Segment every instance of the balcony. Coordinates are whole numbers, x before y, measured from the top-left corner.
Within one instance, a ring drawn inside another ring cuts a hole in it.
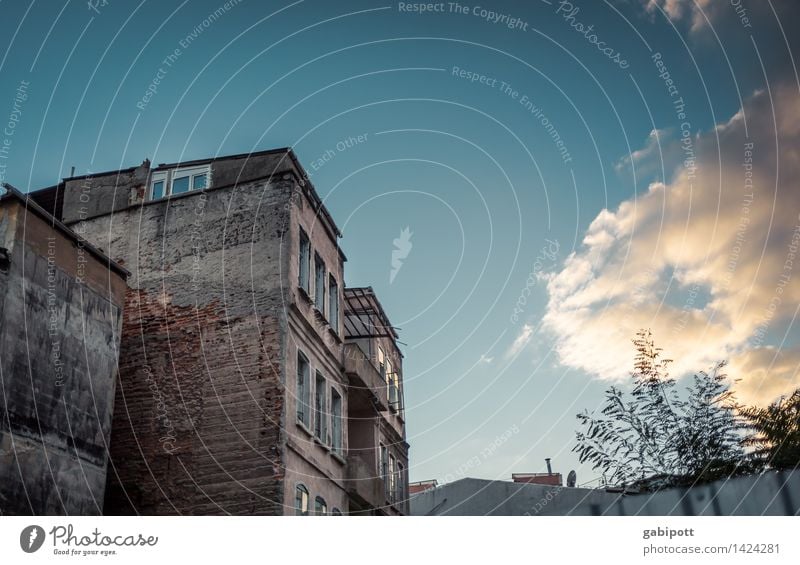
[[[345,486],[348,494],[355,501],[357,506],[365,510],[372,509],[383,509],[385,504],[384,480],[378,476],[375,463],[369,455],[373,454],[369,452],[368,454],[352,453],[348,456]]]
[[[349,395],[348,399],[350,410],[356,412],[367,409],[375,410],[382,412],[389,409],[386,383],[376,368],[357,344],[349,343],[344,345],[344,360],[345,372],[349,380]]]

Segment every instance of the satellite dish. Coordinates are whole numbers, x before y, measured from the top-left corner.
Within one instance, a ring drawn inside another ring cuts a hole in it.
[[[574,487],[576,486],[577,476],[575,471],[571,470],[568,475],[567,478],[567,487]]]

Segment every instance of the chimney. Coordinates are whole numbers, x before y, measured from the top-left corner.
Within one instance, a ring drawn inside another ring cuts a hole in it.
[[[550,457],[545,459],[547,467],[547,471],[548,475],[552,475],[551,461]]]

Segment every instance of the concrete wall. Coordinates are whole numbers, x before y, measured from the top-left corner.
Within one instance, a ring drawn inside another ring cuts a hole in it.
[[[114,212],[142,202],[146,192],[145,188],[150,171],[148,161],[138,167],[108,174],[67,179],[64,184],[62,219],[67,224],[80,220]]]
[[[619,497],[601,490],[559,487],[499,481],[466,478],[422,492],[410,498],[411,515],[486,516],[561,515],[591,515],[590,504],[608,507]]]
[[[282,514],[285,449],[282,432],[285,423],[284,368],[287,250],[284,236],[288,225],[288,203],[293,180],[261,181],[138,205],[76,224],[75,228],[131,269],[120,361],[120,375],[112,437],[110,482],[107,494],[107,513],[184,514]]]
[[[107,450],[110,433],[115,387],[116,364],[125,291],[125,279],[97,257],[75,244],[76,240],[15,200],[0,201],[0,246],[7,250],[9,260],[0,267],[0,460],[0,514],[101,514],[106,480]]]
[[[472,516],[495,515],[512,516],[535,515],[644,515],[655,516],[678,515],[797,515],[800,511],[800,471],[781,473],[768,473],[758,476],[743,477],[685,489],[671,489],[651,494],[624,495],[599,489],[569,488],[467,478],[416,494],[411,499],[411,515],[449,515]]]

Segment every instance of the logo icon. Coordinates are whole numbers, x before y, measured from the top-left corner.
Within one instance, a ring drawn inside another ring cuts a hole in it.
[[[394,248],[392,251],[391,261],[390,284],[392,283],[399,272],[403,264],[403,260],[407,258],[413,246],[411,240],[412,233],[407,225],[400,233],[399,237],[393,240]]]
[[[33,553],[40,549],[45,540],[45,530],[40,526],[34,524],[23,529],[20,535],[20,545],[23,551],[27,553]]]

